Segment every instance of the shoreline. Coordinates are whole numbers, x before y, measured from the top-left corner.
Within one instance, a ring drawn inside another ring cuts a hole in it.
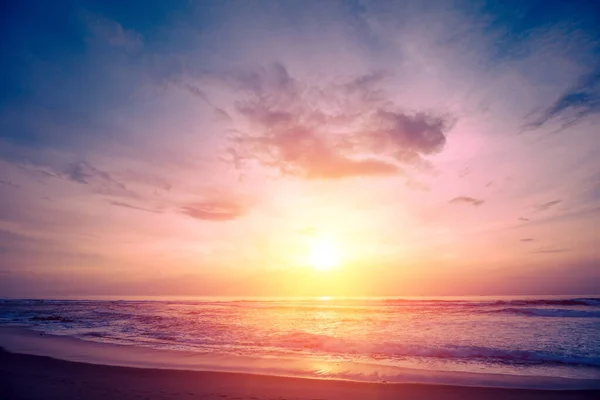
[[[321,361],[220,356],[187,351],[169,350],[161,350],[143,347],[87,341],[73,337],[47,334],[32,330],[24,326],[0,326],[0,346],[5,352],[19,356],[47,357],[59,361],[80,363],[85,365],[152,370],[231,374],[238,374],[273,378],[300,379],[315,381],[341,382],[389,386],[408,385],[488,388],[512,390],[565,391],[600,390],[600,382],[589,379],[577,379],[440,371],[420,370],[395,367],[388,367],[370,375],[360,369],[360,364],[352,364],[353,374],[339,374],[340,370],[347,371],[347,363],[325,362]],[[393,377],[398,379],[389,379],[386,373]]]
[[[203,399],[209,400],[224,399],[251,400],[356,400],[368,399],[389,400],[403,398],[430,400],[442,400],[475,399],[498,400],[509,398],[515,400],[555,400],[596,399],[600,394],[599,390],[543,390],[470,387],[429,384],[389,384],[296,378],[223,372],[172,370],[110,366],[60,360],[44,356],[11,353],[0,349],[0,398],[7,400],[27,399],[32,400],[72,400],[84,398],[91,400],[109,399],[118,400],[140,399],[149,400],[159,399],[164,400]]]

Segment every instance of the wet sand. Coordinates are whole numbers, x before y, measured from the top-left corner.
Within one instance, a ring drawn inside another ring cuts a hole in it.
[[[195,399],[302,400],[329,399],[333,400],[398,399],[447,400],[453,399],[476,400],[480,399],[491,400],[509,399],[518,400],[600,399],[600,391],[582,390],[553,391],[518,389],[485,388],[411,384],[382,384],[341,381],[278,377],[230,373],[136,368],[97,365],[58,360],[49,357],[17,354],[0,351],[0,400],[77,400],[81,399],[96,400],[104,399],[187,400]]]
[[[173,352],[165,352],[128,346],[115,346],[88,342],[66,337],[51,337],[19,328],[2,328],[0,344],[11,351],[0,350],[0,399],[4,400],[139,399],[222,399],[281,400],[306,400],[413,399],[434,400],[457,399],[473,400],[520,399],[600,399],[600,390],[556,390],[518,389],[405,383],[395,384],[355,382],[350,381],[283,377],[230,372],[215,372],[188,370],[198,366],[197,357],[180,354],[177,365],[173,363]]]

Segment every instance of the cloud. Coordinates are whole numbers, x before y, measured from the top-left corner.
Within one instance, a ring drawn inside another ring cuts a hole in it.
[[[519,217],[518,219],[522,221],[530,221],[530,220],[529,218]]]
[[[0,185],[3,185],[8,186],[14,188],[19,188],[20,186],[10,181],[8,181],[0,180]]]
[[[139,198],[138,194],[131,190],[123,183],[115,179],[107,172],[97,168],[85,161],[80,161],[76,162],[68,163],[64,166],[34,164],[28,163],[19,165],[24,170],[40,174],[46,177],[66,180],[84,185],[89,185],[95,193],[118,197]]]
[[[143,211],[153,213],[157,213],[155,214],[161,213],[160,211],[141,207],[135,206],[127,203],[115,201],[109,201],[109,204],[120,207],[127,208],[135,210]]]
[[[519,240],[522,242],[532,242],[536,239],[530,238],[524,238]]]
[[[81,184],[90,185],[95,193],[111,196],[131,198],[139,198],[138,194],[126,187],[125,184],[115,179],[107,172],[99,169],[84,161],[71,163],[59,173],[59,177]]]
[[[538,249],[530,252],[530,253],[537,254],[543,254],[558,253],[567,252],[571,250],[572,249],[566,248],[540,248]]]
[[[534,206],[535,211],[538,212],[545,211],[556,205],[561,203],[563,201],[561,200],[556,200],[541,204],[539,204]]]
[[[476,199],[471,197],[465,196],[460,196],[454,198],[449,201],[449,203],[458,204],[462,203],[465,204],[469,204],[473,206],[478,206],[484,203],[484,200],[480,199]]]
[[[102,41],[116,48],[121,48],[130,51],[137,51],[143,48],[144,45],[142,36],[133,30],[124,29],[123,26],[115,21],[99,17],[93,17],[89,16],[87,19],[89,29],[94,38]]]
[[[101,171],[86,162],[82,161],[82,162],[71,163],[65,168],[63,172],[65,178],[81,184],[88,184],[91,179],[95,178],[99,178],[103,180],[109,181],[113,181],[109,174],[103,171]]]
[[[211,221],[227,221],[239,218],[246,214],[248,210],[248,205],[238,199],[228,198],[216,198],[196,202],[185,206],[181,208],[182,213],[196,219]]]
[[[538,128],[553,119],[560,118],[563,122],[563,129],[577,122],[581,119],[592,114],[600,113],[600,68],[592,73],[580,78],[578,82],[559,97],[552,105],[542,112],[538,119],[527,126],[529,128]]]
[[[236,112],[248,125],[247,132],[239,128],[233,138],[233,150],[239,159],[257,161],[264,166],[277,169],[283,174],[303,177],[309,179],[336,179],[360,176],[382,176],[402,173],[402,167],[421,167],[427,164],[423,157],[442,151],[446,142],[446,134],[454,124],[449,116],[422,111],[408,111],[400,109],[389,99],[379,87],[388,74],[378,72],[360,76],[353,79],[324,86],[312,85],[293,78],[282,64],[275,64],[270,67],[251,71],[244,71],[226,76],[225,81],[236,90],[238,97],[234,107]]]

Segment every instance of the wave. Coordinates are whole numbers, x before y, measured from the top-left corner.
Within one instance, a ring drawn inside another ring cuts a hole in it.
[[[491,300],[483,299],[479,300],[471,299],[418,299],[396,298],[381,299],[373,298],[333,298],[326,300],[316,298],[298,300],[294,299],[278,300],[239,300],[212,302],[203,302],[197,304],[217,304],[226,306],[280,308],[280,307],[303,308],[317,307],[318,308],[344,308],[353,306],[358,308],[379,306],[383,305],[398,306],[457,306],[462,307],[503,306],[501,305],[512,306],[544,305],[553,306],[600,306],[600,298],[592,297],[573,297],[575,298],[547,299],[540,298],[534,299],[525,299]]]
[[[487,312],[490,313],[503,313],[516,314],[530,316],[565,318],[600,318],[600,311],[573,310],[571,309],[555,309],[533,308],[504,308],[497,310]]]
[[[498,301],[493,304],[498,305],[515,305],[519,306],[534,305],[550,305],[577,306],[600,306],[600,298],[572,298],[570,299],[542,299],[520,300]]]
[[[571,298],[491,299],[482,298],[478,299],[448,299],[438,298],[426,299],[404,298],[329,298],[325,300],[319,298],[259,299],[246,300],[214,299],[198,301],[194,300],[171,301],[165,300],[56,300],[34,299],[0,299],[0,304],[31,305],[35,306],[42,305],[89,306],[95,303],[99,307],[105,307],[110,304],[119,307],[125,306],[157,304],[196,306],[215,306],[253,308],[278,308],[282,307],[301,308],[315,307],[320,308],[344,308],[348,307],[367,308],[385,305],[396,306],[443,306],[473,307],[506,306],[595,306],[600,307],[600,297],[575,297]]]
[[[452,362],[471,362],[529,366],[542,365],[561,365],[595,367],[600,367],[600,356],[597,352],[589,355],[581,355],[539,350],[522,350],[475,346],[443,346],[411,345],[395,342],[384,342],[374,343],[368,340],[357,340],[299,331],[293,331],[270,339],[268,347],[252,342],[224,343],[216,344],[214,348],[227,354],[229,350],[252,347],[259,352],[253,354],[268,354],[307,355],[320,355],[363,362],[368,358],[374,361],[394,359],[398,360],[415,358],[444,360]],[[145,337],[122,336],[117,332],[95,330],[89,331],[73,330],[69,335],[83,339],[108,341],[127,342],[132,345],[160,348],[161,345],[176,346],[189,350],[206,352],[211,346],[207,338],[184,338],[162,332],[155,332]]]
[[[490,361],[511,364],[558,364],[600,367],[600,358],[575,355],[570,355],[544,351],[524,350],[512,350],[473,346],[431,347],[425,346],[405,345],[398,343],[373,343],[354,341],[323,335],[312,334],[304,332],[293,332],[279,338],[274,343],[286,348],[306,349],[338,354],[366,355],[376,359],[386,358],[421,357],[427,358],[450,359],[457,361]]]
[[[305,299],[299,300],[295,299],[281,300],[237,300],[210,302],[201,302],[193,305],[198,306],[219,307],[228,308],[226,307],[249,309],[280,310],[323,311],[334,311],[340,313],[346,312],[351,313],[358,311],[368,311],[372,313],[393,313],[400,309],[415,309],[420,308],[424,311],[441,312],[460,312],[485,308],[505,306],[507,307],[546,306],[571,306],[600,307],[600,298],[539,299],[486,300],[456,300],[434,299],[351,299],[337,299],[333,298],[328,300],[316,299]],[[188,311],[190,315],[203,313],[202,308]]]
[[[483,300],[479,301],[467,300],[441,300],[437,299],[427,300],[397,299],[392,299],[386,300],[386,303],[391,304],[414,304],[443,305],[472,306],[495,306],[508,305],[517,306],[538,305],[577,306],[600,306],[600,298],[570,298],[566,299],[523,299],[501,300],[493,300],[489,301]]]
[[[29,320],[34,321],[45,321],[58,322],[67,323],[74,322],[74,320],[73,319],[57,315],[52,315],[48,316],[38,316],[30,317]]]

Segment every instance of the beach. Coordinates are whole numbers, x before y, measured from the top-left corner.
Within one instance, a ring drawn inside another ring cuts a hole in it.
[[[172,352],[128,346],[121,346],[87,342],[73,338],[42,334],[19,327],[3,327],[0,331],[0,345],[3,349],[0,353],[0,400],[71,399],[250,399],[255,400],[378,399],[395,399],[399,398],[422,399],[591,399],[600,396],[600,389],[548,390],[430,384],[398,383],[374,383],[329,379],[313,379],[244,373],[191,370],[205,367],[199,362],[203,358],[184,352]],[[543,387],[543,383],[536,381],[537,386]],[[421,371],[425,376],[431,372]]]
[[[0,397],[5,400],[28,399],[62,400],[79,399],[175,399],[250,399],[254,400],[273,399],[281,400],[288,399],[392,399],[401,398],[424,399],[555,399],[595,399],[600,395],[600,391],[553,391],[408,384],[376,384],[340,381],[307,379],[213,372],[134,368],[98,365],[57,360],[49,357],[15,354],[2,351],[0,355]]]
[[[474,400],[519,399],[598,399],[600,391],[586,390],[547,391],[539,390],[487,388],[413,384],[382,384],[253,375],[249,374],[137,368],[110,366],[64,361],[42,356],[15,354],[0,350],[0,397],[4,400],[65,400],[86,399],[90,400],[109,399],[179,400],[186,399],[315,400],[399,399],[398,398],[431,400],[458,399]]]

